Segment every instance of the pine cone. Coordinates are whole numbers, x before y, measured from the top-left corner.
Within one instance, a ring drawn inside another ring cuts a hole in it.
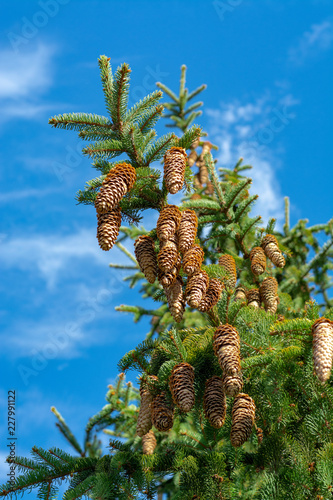
[[[227,283],[230,287],[234,288],[236,284],[237,278],[236,266],[234,258],[230,255],[228,254],[224,254],[219,257],[218,264],[224,268],[228,273],[229,277],[228,278]]]
[[[253,274],[258,276],[265,272],[266,266],[266,258],[265,253],[261,247],[255,247],[251,250],[250,254],[251,266],[251,270]]]
[[[261,443],[263,440],[263,431],[262,429],[258,427],[256,430],[258,440],[258,444],[262,444]]]
[[[173,408],[169,404],[168,400],[167,400],[165,392],[162,392],[153,399],[151,407],[152,409],[152,423],[158,431],[163,432],[169,431],[173,425]]]
[[[158,267],[162,272],[166,273],[172,270],[176,263],[178,258],[178,250],[177,246],[175,242],[171,240],[167,240],[160,243],[160,250],[158,256]]]
[[[259,289],[253,288],[255,289],[248,290],[247,295],[247,304],[255,308],[260,308],[260,305],[261,301]]]
[[[216,305],[218,301],[223,290],[224,286],[219,280],[215,278],[210,278],[209,282],[205,297],[202,300],[198,306],[197,309],[202,312],[206,312]]]
[[[172,238],[179,226],[181,218],[181,213],[178,207],[174,205],[168,205],[163,209],[161,211],[159,217],[157,221],[157,225],[156,229],[158,238],[161,241],[168,240]]]
[[[181,258],[179,253],[178,256],[177,261],[174,267],[168,272],[164,272],[159,269],[158,270],[158,280],[163,287],[164,289],[172,285],[175,281],[179,273],[181,266]]]
[[[260,286],[260,296],[262,301],[264,302],[265,310],[275,314],[278,306],[279,300],[277,293],[278,289],[278,283],[274,277],[266,277],[263,281]]]
[[[195,402],[194,381],[194,370],[192,366],[187,363],[183,362],[176,365],[173,369],[169,379],[169,386],[172,396],[173,401],[178,407],[181,411],[186,412],[190,411],[193,407]]]
[[[225,374],[232,375],[238,375],[240,371],[240,338],[237,330],[232,325],[226,324],[218,327],[214,334],[213,341],[213,346],[214,352],[218,359],[221,368]]]
[[[182,279],[179,275],[174,282],[169,287],[165,288],[165,291],[168,302],[169,309],[172,316],[176,322],[181,322],[185,309],[186,303],[185,305],[185,300],[182,287],[183,283]]]
[[[331,374],[333,355],[333,321],[325,318],[320,318],[314,322],[312,326],[313,344],[313,353],[314,371],[321,383],[325,383],[330,378]]]
[[[156,438],[154,433],[152,429],[149,432],[143,436],[142,437],[142,444],[143,454],[147,455],[151,455],[153,454],[157,444]]]
[[[203,262],[204,258],[204,252],[202,248],[198,245],[194,245],[188,250],[184,253],[183,258],[183,267],[184,273],[190,276],[194,273],[199,271]]]
[[[231,397],[235,397],[242,390],[243,384],[242,375],[241,377],[240,373],[233,375],[229,375],[226,371],[223,375],[222,380],[224,386],[224,390],[226,395]]]
[[[254,423],[255,415],[255,404],[252,398],[248,395],[244,393],[240,393],[239,395],[235,397],[233,406],[232,411],[232,422],[230,438],[232,446],[238,447],[248,440],[252,432],[252,428]]]
[[[170,194],[174,194],[181,190],[183,186],[184,182],[184,178],[186,165],[186,161],[187,157],[185,149],[178,147],[172,147],[165,153],[164,158],[164,179],[166,187]]]
[[[148,433],[152,426],[151,414],[151,410],[152,396],[148,389],[146,385],[141,385],[140,392],[141,402],[138,416],[137,423],[136,431],[137,435],[141,437]]]
[[[97,238],[101,249],[107,251],[111,249],[116,241],[119,233],[119,229],[121,224],[121,212],[119,206],[109,212],[104,214],[97,214],[97,219],[98,223],[97,230]]]
[[[96,198],[95,203],[96,211],[99,213],[106,213],[117,206],[125,194],[130,190],[131,190],[136,180],[136,170],[132,165],[125,163],[120,163],[110,170],[110,171],[104,180],[101,188]]]
[[[193,308],[197,308],[199,304],[202,300],[206,293],[209,281],[209,277],[205,271],[201,270],[201,271],[193,273],[188,279],[185,293],[187,302],[189,306]]]
[[[285,266],[285,260],[279,248],[277,239],[276,239],[274,235],[267,234],[264,238],[261,244],[262,248],[263,248],[266,255],[272,262],[275,266],[282,268]]]
[[[224,392],[224,387],[221,378],[217,376],[214,376],[206,381],[205,390],[203,398],[203,404],[204,412],[205,416],[212,426],[217,429],[223,426],[225,420],[226,414],[226,396]]]
[[[192,149],[188,157],[188,164],[190,168],[192,167],[197,160],[198,159],[198,155],[196,151],[197,150],[190,148]]]
[[[151,237],[144,235],[138,237],[135,241],[134,245],[134,249],[135,255],[139,265],[141,271],[145,276],[149,283],[153,284],[157,276],[157,263],[155,251],[154,241]]]
[[[180,224],[178,229],[179,243],[179,248],[182,253],[184,253],[192,247],[194,243],[196,237],[198,224],[198,219],[195,212],[192,210],[188,209],[181,212],[181,219]]]
[[[234,298],[235,300],[239,300],[246,301],[247,297],[247,294],[248,290],[242,285],[238,285],[235,291],[235,294]]]

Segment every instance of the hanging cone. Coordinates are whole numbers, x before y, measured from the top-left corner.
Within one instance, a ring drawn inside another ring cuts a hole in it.
[[[261,443],[263,440],[263,430],[261,428],[257,427],[256,431],[258,440],[258,444],[262,444]]]
[[[219,257],[218,264],[224,268],[228,273],[228,278],[226,282],[230,287],[234,288],[236,284],[237,278],[236,266],[234,258],[230,255],[228,254],[224,254]]]
[[[196,151],[197,150],[190,148],[192,149],[191,151],[188,157],[188,164],[190,168],[192,167],[197,160],[198,159],[198,155]]]
[[[169,309],[172,316],[176,322],[181,322],[185,309],[185,300],[182,287],[183,283],[182,279],[179,275],[174,282],[169,287],[165,288],[165,291],[168,302]]]
[[[185,149],[178,147],[172,147],[165,153],[164,158],[164,179],[166,187],[169,193],[174,194],[181,190],[183,186],[184,182],[184,178],[186,165],[186,161],[187,157]]]
[[[213,346],[214,352],[218,359],[221,368],[225,374],[234,375],[238,375],[240,371],[240,338],[237,330],[232,325],[226,324],[224,325],[220,325],[215,332],[213,338]]]
[[[321,383],[325,383],[329,379],[331,375],[333,355],[333,323],[331,320],[324,318],[320,318],[314,322],[312,326],[313,344],[313,353],[314,371]]]
[[[146,385],[141,385],[140,392],[141,402],[137,421],[136,434],[141,437],[148,433],[152,426],[151,414],[151,410],[152,396],[148,389]]]
[[[251,250],[250,254],[251,268],[252,273],[257,276],[260,275],[265,272],[266,268],[266,258],[264,250],[260,247],[255,247]]]
[[[232,446],[238,447],[248,440],[252,432],[252,428],[254,423],[255,415],[255,404],[252,398],[248,395],[244,393],[240,393],[239,395],[235,397],[233,406],[232,411],[232,422],[230,438]]]
[[[258,289],[254,288],[255,289],[248,290],[247,297],[247,304],[255,308],[260,308],[261,299],[260,297],[260,293]]]
[[[239,373],[234,375],[230,375],[226,372],[225,372],[222,377],[222,381],[224,386],[224,390],[226,395],[232,397],[234,397],[241,392],[243,386],[243,382],[242,377]]]
[[[183,254],[192,247],[194,243],[196,237],[198,224],[198,219],[195,212],[192,210],[188,209],[181,212],[181,219],[178,230],[179,242],[179,249]]]
[[[158,238],[161,241],[167,240],[171,239],[174,235],[179,226],[181,218],[181,213],[178,207],[174,205],[168,205],[163,209],[161,211],[159,217],[157,221],[157,225],[156,229]]]
[[[109,212],[104,214],[97,214],[97,219],[98,223],[97,228],[97,238],[101,249],[107,251],[111,249],[116,241],[119,233],[119,229],[121,224],[121,212],[119,206]]]
[[[156,438],[154,433],[152,429],[149,432],[142,437],[142,444],[143,454],[147,455],[151,455],[153,454],[157,444]]]
[[[263,248],[266,255],[272,262],[275,266],[282,268],[285,266],[285,260],[279,248],[277,239],[276,239],[274,235],[267,234],[264,238],[261,244],[262,248]]]
[[[152,407],[152,423],[158,431],[163,432],[169,431],[173,425],[173,409],[166,398],[165,392],[162,392],[153,399],[151,407]]]
[[[204,259],[204,252],[202,248],[198,245],[194,245],[186,251],[183,256],[183,272],[189,276],[196,272],[198,272],[200,269]]]
[[[186,412],[190,411],[193,407],[195,402],[194,381],[194,370],[192,366],[185,362],[183,362],[176,365],[173,369],[171,374],[169,378],[169,386],[172,396],[173,401],[181,411]]]
[[[206,312],[216,305],[218,301],[223,290],[224,286],[219,280],[215,278],[211,278],[207,289],[206,294],[198,306],[197,309],[202,312]]]
[[[279,300],[277,293],[278,289],[278,283],[274,277],[266,277],[263,281],[260,286],[260,296],[265,306],[265,310],[275,314],[278,306]]]
[[[95,200],[95,208],[98,213],[106,213],[117,206],[125,194],[132,189],[136,180],[136,171],[134,167],[127,163],[120,163],[110,170],[110,171],[104,180],[101,188]]]
[[[235,294],[234,299],[237,300],[246,301],[247,299],[247,294],[248,290],[242,285],[238,285],[235,291]]]
[[[167,240],[160,243],[160,250],[158,256],[158,266],[161,271],[165,272],[169,272],[175,265],[177,261],[178,255],[178,251],[177,244],[171,240]]]
[[[175,281],[179,273],[181,266],[181,258],[179,253],[177,259],[175,266],[168,272],[163,272],[162,270],[158,269],[158,280],[163,287],[164,289],[172,285]]]
[[[135,241],[134,246],[134,252],[139,265],[141,271],[145,276],[149,283],[154,283],[157,276],[157,262],[156,258],[154,241],[151,237],[144,235],[138,237]]]
[[[217,376],[213,376],[213,377],[206,381],[205,390],[203,398],[203,404],[204,412],[205,416],[212,426],[217,429],[222,427],[224,423],[226,415],[226,408],[227,404],[226,400],[226,396],[224,392],[224,387],[221,378]]]
[[[195,273],[191,275],[188,279],[185,294],[188,305],[193,308],[197,308],[199,304],[202,300],[206,293],[209,281],[209,277],[205,271],[201,270],[201,271]]]

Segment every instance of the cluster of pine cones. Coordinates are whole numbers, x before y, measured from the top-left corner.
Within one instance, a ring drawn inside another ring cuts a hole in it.
[[[125,163],[118,163],[110,171],[104,180],[95,201],[95,206],[97,214],[98,227],[97,228],[97,236],[100,247],[106,251],[111,249],[116,241],[118,236],[121,223],[121,212],[119,203],[126,193],[132,189],[136,180],[136,170],[131,164]]]
[[[236,447],[240,446],[250,437],[255,417],[255,403],[249,395],[241,392],[243,384],[240,368],[240,341],[238,332],[233,326],[226,324],[218,327],[214,334],[213,343],[214,352],[217,357],[223,373],[223,377],[214,376],[207,380],[203,397],[203,407],[205,416],[212,426],[217,429],[224,425],[227,407],[227,396],[234,398],[232,411],[231,444]],[[152,425],[160,432],[169,431],[173,425],[174,407],[176,406],[183,412],[188,412],[193,408],[195,401],[194,379],[195,379],[194,369],[188,362],[181,362],[174,367],[169,378],[169,387],[172,398],[172,403],[165,392],[161,392],[153,397],[146,383],[140,386],[141,403],[137,424],[137,434],[142,437],[143,453],[153,453],[157,441],[153,437]],[[155,444],[147,452],[147,442]]]
[[[264,304],[265,310],[275,314],[279,303],[278,290],[278,283],[274,277],[266,277],[261,283],[259,288],[254,288],[247,290],[244,286],[240,285],[236,290],[236,299],[247,300],[247,304],[255,308],[260,308],[262,302]],[[255,276],[261,276],[266,270],[266,256],[270,259],[275,266],[282,268],[285,266],[285,260],[280,249],[279,248],[278,243],[274,235],[267,234],[263,239],[261,246],[254,247],[250,252],[251,270]]]
[[[209,311],[218,301],[224,285],[217,279],[210,279],[205,271],[201,269],[204,258],[204,251],[199,245],[195,244],[198,222],[197,216],[193,210],[187,209],[181,212],[176,205],[167,205],[160,213],[157,223],[156,231],[159,242],[159,252],[156,257],[154,240],[149,236],[139,236],[135,242],[135,253],[138,263],[148,282],[153,283],[157,277],[165,292],[167,298],[170,311],[176,322],[180,322],[184,313],[186,301],[192,307],[204,312]],[[181,266],[188,278],[185,293],[183,289],[183,281],[179,273]]]

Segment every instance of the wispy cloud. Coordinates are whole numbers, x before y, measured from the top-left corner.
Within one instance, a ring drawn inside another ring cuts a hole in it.
[[[318,55],[318,54],[331,48],[333,40],[333,23],[329,20],[325,20],[319,24],[313,24],[308,31],[304,32],[297,44],[289,49],[288,58],[291,63],[298,65],[303,64],[308,58],[312,58]]]
[[[45,103],[40,102],[41,95],[46,92],[52,83],[52,67],[53,57],[55,53],[55,46],[40,44],[32,49],[15,54],[10,50],[0,50],[0,90],[1,122],[13,118],[33,118],[48,110],[51,106]]]
[[[219,166],[232,168],[241,156],[246,164],[251,164],[253,168],[248,175],[254,180],[251,189],[252,194],[258,194],[259,198],[254,208],[253,213],[261,215],[266,223],[271,216],[282,220],[283,214],[283,199],[275,173],[276,167],[280,162],[276,151],[280,145],[278,139],[278,135],[290,122],[295,116],[290,110],[298,103],[289,93],[275,100],[268,92],[252,102],[242,102],[238,100],[221,104],[219,109],[208,109],[207,113],[210,119],[209,133],[213,140],[220,148],[218,154]]]

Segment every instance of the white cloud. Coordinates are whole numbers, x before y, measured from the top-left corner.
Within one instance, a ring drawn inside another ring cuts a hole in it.
[[[23,271],[35,273],[38,272],[46,281],[49,288],[54,287],[57,281],[59,273],[65,271],[79,259],[88,259],[92,260],[96,263],[107,267],[109,256],[99,248],[95,235],[95,231],[91,228],[86,230],[84,228],[75,233],[67,235],[58,234],[48,235],[23,235],[5,239],[2,243],[1,259],[3,264],[9,268],[15,268]]]
[[[286,127],[295,116],[289,109],[299,103],[289,93],[274,101],[269,94],[265,94],[253,102],[242,102],[238,100],[221,104],[219,109],[208,109],[207,113],[210,118],[209,134],[212,138],[213,142],[219,146],[219,151],[217,155],[219,162],[217,167],[233,168],[240,157],[244,157],[244,163],[253,165],[253,169],[244,173],[253,179],[251,193],[260,195],[258,199],[252,213],[262,215],[265,224],[271,216],[279,219],[282,223],[283,213],[283,198],[275,175],[276,167],[280,164],[275,152],[277,145],[279,133]]]
[[[0,203],[10,203],[15,201],[24,199],[29,198],[39,198],[44,197],[57,192],[61,192],[61,188],[40,189],[30,188],[31,189],[26,189],[8,192],[4,193],[0,193]]]
[[[40,102],[40,96],[52,85],[52,57],[55,52],[55,47],[43,44],[40,44],[32,49],[14,54],[9,50],[0,50],[0,91],[1,121],[11,118],[32,118],[50,109],[50,105],[44,104]]]
[[[331,47],[333,39],[333,26],[331,21],[326,20],[318,24],[313,24],[307,32],[303,33],[296,46],[290,48],[288,55],[289,61],[295,64],[303,64],[307,58],[314,57],[319,53],[327,50]]]

